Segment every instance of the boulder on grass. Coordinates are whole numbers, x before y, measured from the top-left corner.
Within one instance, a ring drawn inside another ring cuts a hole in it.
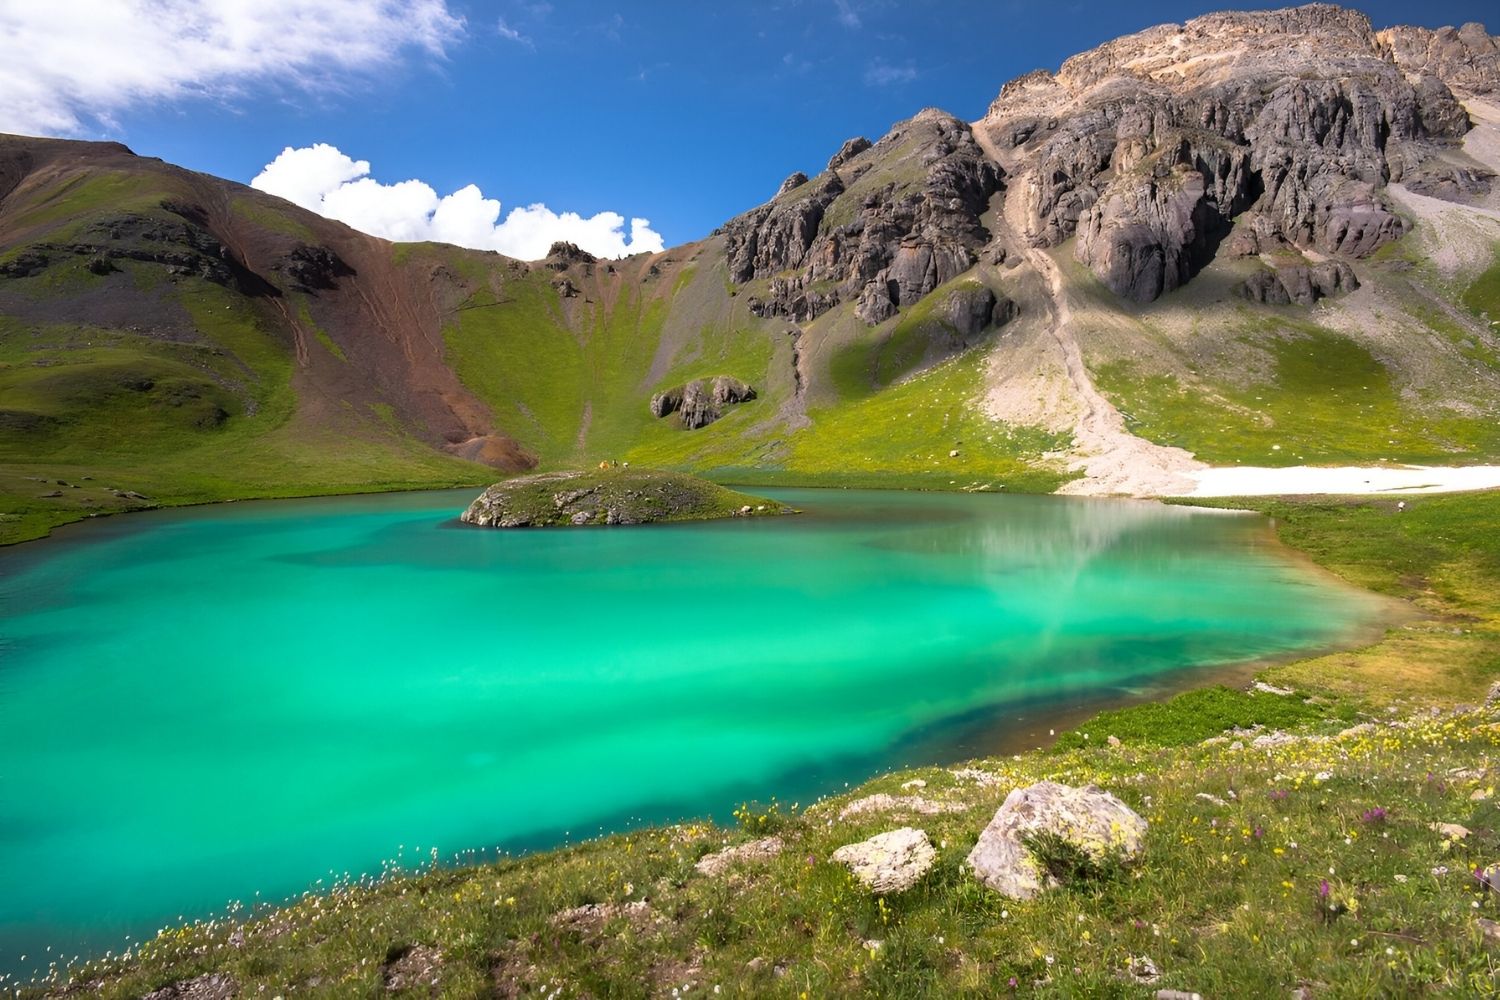
[[[1093,786],[1076,788],[1048,781],[1012,791],[980,836],[966,862],[980,881],[1003,895],[1019,900],[1032,899],[1052,882],[1036,861],[1024,841],[1039,835],[1056,835],[1097,861],[1115,853],[1128,860],[1139,853],[1147,828],[1146,821],[1113,795]]]
[[[913,886],[932,866],[936,857],[936,850],[923,830],[904,827],[874,836],[867,840],[838,848],[831,856],[833,861],[846,865],[856,877],[878,895],[900,892]]]

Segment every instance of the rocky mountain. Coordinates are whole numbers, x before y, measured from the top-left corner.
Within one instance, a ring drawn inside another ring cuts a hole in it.
[[[1497,57],[1494,40],[1474,25],[1450,35],[1411,29],[1376,33],[1364,15],[1325,4],[1260,14],[1217,14],[1141,32],[1069,60],[1056,74],[1038,72],[1007,85],[975,130],[1007,171],[1021,197],[1006,209],[1020,236],[1033,246],[1051,247],[1077,235],[1076,257],[1117,294],[1144,303],[1180,286],[1212,259],[1233,224],[1243,231],[1227,251],[1245,256],[1282,246],[1359,259],[1403,235],[1407,225],[1382,192],[1389,183],[1402,182],[1413,191],[1468,201],[1489,194],[1495,174],[1454,154],[1472,126],[1459,98],[1440,74],[1444,65],[1466,68],[1450,79],[1467,97],[1488,93]]]
[[[494,474],[619,459],[735,479],[1142,493],[1178,492],[1201,465],[1500,459],[1500,49],[1483,27],[1378,29],[1361,13],[1317,3],[1280,11],[1217,14],[1149,29],[1007,83],[977,123],[928,108],[878,138],[845,141],[819,173],[792,172],[773,197],[694,245],[608,262],[563,244],[538,263],[434,244],[391,245],[247,188],[133,155],[120,145],[0,138],[0,488],[10,509],[0,531],[19,538],[70,518],[147,503],[491,480]]]

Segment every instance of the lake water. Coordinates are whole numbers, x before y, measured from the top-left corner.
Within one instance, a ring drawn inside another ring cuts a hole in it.
[[[99,951],[179,917],[209,914],[233,899],[282,898],[333,874],[379,871],[382,860],[484,848],[531,849],[637,823],[728,813],[742,799],[806,800],[895,765],[959,759],[1026,741],[1069,708],[1179,684],[1188,670],[1335,644],[1377,616],[1377,604],[1287,557],[1259,518],[1142,503],[1022,497],[840,491],[766,491],[807,511],[796,517],[626,529],[490,531],[456,523],[472,491],[242,504],[128,516],[63,531],[60,538],[0,553],[0,972],[35,968],[38,955]]]

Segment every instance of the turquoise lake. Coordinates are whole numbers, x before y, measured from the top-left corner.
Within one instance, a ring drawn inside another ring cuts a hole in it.
[[[280,899],[337,876],[475,850],[529,850],[639,823],[728,814],[740,800],[803,800],[901,764],[955,760],[1028,744],[1078,706],[1160,692],[1210,667],[1333,645],[1377,621],[1382,606],[1289,557],[1258,517],[1133,502],[991,495],[765,490],[807,512],[795,517],[620,529],[494,531],[455,521],[476,490],[215,506],[133,515],[64,530],[58,538],[0,552],[0,971],[32,970],[58,954],[101,952],[177,918],[210,915],[231,900]]]

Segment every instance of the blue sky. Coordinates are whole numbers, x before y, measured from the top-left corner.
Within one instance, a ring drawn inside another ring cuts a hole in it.
[[[337,31],[386,33],[369,58],[329,67],[314,48],[289,58],[291,71],[247,62],[225,67],[200,53],[172,86],[152,90],[141,68],[116,67],[109,51],[95,56],[87,46],[131,46],[118,26],[101,38],[76,40],[84,72],[100,77],[78,83],[69,123],[29,130],[122,140],[138,152],[247,183],[284,148],[326,143],[370,165],[370,175],[385,184],[418,177],[442,196],[471,184],[509,209],[534,202],[588,216],[604,211],[648,218],[668,246],[704,236],[722,221],[768,197],[791,170],[817,171],[845,138],[861,133],[876,139],[894,122],[932,104],[970,120],[979,117],[1005,80],[1036,67],[1054,68],[1066,57],[1123,33],[1221,8],[1222,2],[1081,3],[854,0],[783,0],[760,3],[608,3],[525,0],[342,0],[320,7],[348,25],[293,25],[302,37]],[[1386,0],[1356,4],[1381,27],[1395,23],[1446,24],[1497,18],[1492,3],[1431,0],[1420,5]],[[0,21],[39,18],[33,0],[0,0]],[[0,30],[0,62],[36,45]],[[66,52],[79,19],[58,15],[55,42]],[[106,89],[111,71],[127,74],[121,90]],[[161,0],[166,7],[190,11],[193,0]],[[56,11],[80,0],[56,0],[45,8]],[[1282,6],[1239,1],[1235,8]]]

